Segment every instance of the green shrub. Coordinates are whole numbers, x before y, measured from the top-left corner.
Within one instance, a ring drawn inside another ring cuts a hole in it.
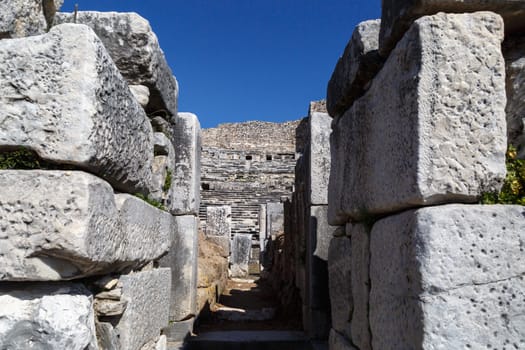
[[[168,169],[166,175],[164,183],[163,188],[162,188],[164,192],[166,192],[171,188],[172,182],[172,171]]]
[[[0,170],[19,169],[25,170],[34,169],[41,169],[45,167],[41,162],[36,154],[30,150],[25,148],[19,148],[19,149],[11,151],[0,153]]]
[[[144,195],[140,193],[135,193],[134,196],[140,199],[157,208],[164,211],[167,211],[167,209],[163,204],[158,201]]]
[[[483,193],[481,200],[481,204],[514,204],[525,205],[525,160],[518,159],[517,156],[516,148],[510,145],[506,154],[506,161],[507,175],[501,190],[499,193]]]

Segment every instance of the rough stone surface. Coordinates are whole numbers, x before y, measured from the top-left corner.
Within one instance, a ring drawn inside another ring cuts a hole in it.
[[[525,16],[525,0],[412,0],[382,0],[382,17],[379,41],[379,51],[385,58],[408,29],[415,19],[425,15],[432,15],[439,12],[458,13],[481,11],[490,11],[495,12],[501,15],[505,21],[505,30],[507,34],[518,32],[522,32],[525,28],[525,24],[523,20]]]
[[[179,216],[173,217],[172,241],[170,250],[167,256],[161,260],[160,266],[171,268],[171,286],[170,321],[179,321],[196,314],[197,271],[198,237],[198,218],[190,215],[188,216]]]
[[[333,329],[330,330],[329,341],[329,349],[332,350],[358,350],[358,348],[354,347],[350,341],[345,337]]]
[[[330,170],[330,142],[331,124],[332,120],[328,114],[315,112],[309,116],[310,136],[310,146],[309,150],[310,154],[309,158],[310,164],[309,184],[310,200],[310,204],[315,205],[324,205],[328,204],[328,186]]]
[[[328,211],[327,206],[312,206],[310,209],[310,232],[312,243],[311,245],[313,249],[312,254],[322,260],[327,262],[330,242],[337,227],[330,226],[328,223]]]
[[[157,259],[170,250],[171,240],[171,235],[174,228],[172,224],[172,218],[170,214],[162,210],[155,208],[137,197],[126,194],[116,194],[115,199],[116,205],[118,210],[121,224],[126,236],[125,241],[119,242],[120,248],[123,252],[121,259],[135,262],[139,264],[144,264],[149,261]]]
[[[284,223],[284,207],[282,203],[267,203],[267,232],[268,238],[271,236],[276,236],[282,233],[284,229],[283,227]]]
[[[168,119],[177,115],[178,97],[178,84],[159,46],[158,39],[152,30],[148,21],[135,13],[97,12],[87,12],[80,11],[77,15],[76,23],[84,24],[90,26],[101,39],[118,68],[129,83],[133,85],[146,85],[150,90],[150,100],[146,109],[148,114],[154,114],[162,112]],[[63,13],[57,13],[55,23],[73,22],[75,14]]]
[[[52,24],[56,12],[62,4],[64,0],[5,0],[0,3],[0,39],[5,38],[18,38],[46,33],[47,28]]]
[[[207,235],[206,240],[216,245],[218,249],[218,253],[223,257],[227,258],[230,256],[231,250],[231,239],[227,236],[208,236]]]
[[[93,31],[82,25],[66,24],[54,27],[48,34],[35,37],[0,41],[0,61],[7,63],[0,66],[0,119],[2,126],[0,130],[0,149],[22,146],[32,149],[42,158],[48,161],[70,165],[96,174],[105,179],[122,192],[134,193],[138,192],[147,193],[151,190],[151,167],[153,159],[153,132],[146,115],[134,97],[100,41]]]
[[[244,277],[249,274],[248,267],[249,262],[250,258],[250,253],[252,242],[251,235],[235,234],[233,240],[231,254],[231,273],[232,277]]]
[[[519,159],[525,159],[525,132],[524,128],[525,110],[525,37],[521,36],[511,38],[506,38],[503,45],[503,52],[506,63],[506,81],[507,103],[506,111],[507,115],[507,125],[508,143],[516,147]]]
[[[130,90],[139,103],[145,109],[149,102],[150,96],[149,88],[147,86],[143,85],[129,85]]]
[[[207,207],[206,222],[206,236],[224,236],[229,238],[231,233],[231,207],[227,206],[211,206]]]
[[[505,157],[506,143],[504,63],[500,48],[503,32],[503,24],[499,16],[486,12],[470,14],[439,14],[418,19],[394,50],[366,93],[334,124],[331,136],[332,167],[329,186],[329,220],[332,225],[345,224],[349,218],[357,220],[374,215],[398,211],[409,207],[451,202],[476,202],[481,193],[499,190],[505,175]]]
[[[332,323],[332,328],[350,340],[352,336],[351,329],[351,319],[354,308],[354,303],[352,293],[352,273],[351,269],[352,257],[352,247],[350,238],[346,237],[335,237],[331,240],[328,258],[328,264],[329,286]]]
[[[163,333],[167,338],[170,342],[174,342],[183,341],[192,334],[193,330],[193,326],[195,321],[195,317],[193,317],[186,320],[178,322],[171,322],[167,327],[163,329]]]
[[[170,202],[171,189],[173,188],[173,176],[176,164],[175,150],[171,142],[167,136],[160,132],[154,132],[154,153],[155,155],[153,163],[153,186],[154,190],[150,193],[149,197],[166,205]],[[168,187],[167,181],[171,181]],[[169,176],[171,180],[167,180]]]
[[[95,326],[92,294],[80,284],[61,284],[47,285],[35,284],[17,285],[3,283],[0,287],[0,348],[12,350],[45,349],[98,350],[97,341],[95,335]]]
[[[371,350],[371,338],[369,322],[369,306],[370,284],[369,268],[370,260],[370,240],[369,231],[364,224],[354,224],[351,230],[351,247],[352,251],[351,256],[351,283],[354,306],[351,321],[351,338],[353,343],[361,350]]]
[[[108,183],[92,175],[78,171],[12,170],[0,171],[0,239],[4,242],[0,246],[0,280],[21,281],[25,280],[48,281],[77,278],[139,266],[150,260],[157,258],[167,250],[169,242],[169,226],[165,225],[168,214],[152,207],[142,201],[126,195],[117,195],[118,209],[113,191]]]
[[[175,151],[175,168],[172,177],[172,183],[170,195],[170,202],[168,206],[172,214],[177,215],[198,215],[200,203],[201,153],[201,131],[200,124],[197,117],[193,114],[189,113],[180,113],[175,117],[174,135],[173,139]]]
[[[439,348],[447,349],[484,348],[490,344],[493,348],[503,348],[507,346],[523,347],[524,343],[525,279],[525,268],[523,251],[525,239],[525,209],[520,206],[448,205],[409,211],[380,220],[373,226],[370,245],[371,255],[370,271],[371,281],[370,308],[370,320],[373,348],[387,349],[416,348],[422,349]]]
[[[126,310],[117,325],[116,328],[120,336],[121,348],[129,350],[140,350],[142,346],[153,340],[157,339],[160,334],[161,329],[165,327],[168,323],[169,308],[165,307],[170,303],[171,270],[167,268],[160,269],[121,276],[120,281],[122,284],[122,298],[129,302]]]
[[[118,337],[118,335],[115,330],[111,323],[105,322],[96,322],[96,334],[98,342],[100,348],[104,350],[120,350],[120,343]]]
[[[380,20],[371,20],[359,23],[353,33],[344,51],[343,55],[339,59],[333,72],[327,87],[327,109],[329,114],[333,117],[340,117],[351,106],[355,99],[361,96],[366,89],[368,84],[379,70],[383,61],[378,52],[378,44],[380,25]]]
[[[266,226],[267,218],[267,213],[266,204],[262,204],[260,205],[259,206],[259,216],[258,220],[259,224],[259,239],[260,249],[261,253],[265,251],[268,240],[267,225]]]

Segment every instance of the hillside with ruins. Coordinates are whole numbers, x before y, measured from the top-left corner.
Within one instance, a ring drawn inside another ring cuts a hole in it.
[[[525,349],[525,0],[448,1],[444,0],[399,1],[383,0],[381,18],[358,23],[326,79],[326,97],[319,101],[304,101],[305,118],[281,123],[257,121],[223,124],[202,130],[197,114],[179,111],[179,86],[176,67],[171,67],[148,20],[133,12],[60,11],[63,1],[7,0],[0,2],[0,350],[176,350],[229,349],[346,350]]]

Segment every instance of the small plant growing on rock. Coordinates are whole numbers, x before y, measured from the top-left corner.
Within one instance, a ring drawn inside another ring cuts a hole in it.
[[[15,150],[6,152],[0,153],[0,170],[17,169],[27,170],[32,169],[40,169],[44,168],[36,154],[30,150],[25,148],[20,148]]]
[[[163,192],[167,192],[171,187],[172,183],[172,171],[169,169],[168,168],[166,175],[164,183],[163,188],[162,187]]]
[[[165,211],[167,211],[167,208],[160,202],[156,200],[146,196],[140,193],[135,193],[134,196],[138,198],[159,209]]]
[[[481,204],[514,204],[525,205],[525,160],[517,159],[517,152],[514,146],[510,145],[506,154],[506,162],[507,174],[502,188],[500,192],[484,193],[481,199]]]

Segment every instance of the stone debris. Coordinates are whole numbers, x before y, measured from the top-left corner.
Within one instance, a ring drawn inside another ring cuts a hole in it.
[[[382,3],[382,16],[381,29],[379,39],[379,52],[386,58],[390,52],[401,39],[408,29],[417,18],[427,15],[433,15],[439,12],[456,13],[460,13],[482,11],[491,11],[500,14],[503,18],[505,22],[505,34],[520,33],[525,29],[525,24],[523,20],[525,16],[525,0],[421,0],[417,1],[407,0],[384,0]]]
[[[166,61],[164,54],[159,45],[157,37],[152,30],[148,21],[135,13],[98,12],[90,11],[79,11],[76,16],[76,23],[87,25],[97,33],[124,78],[132,85],[143,85],[148,87],[150,91],[149,102],[145,110],[149,115],[153,114],[162,113],[168,121],[172,121],[172,117],[177,116],[178,106],[178,83]],[[54,23],[72,23],[75,19],[75,15],[71,13],[57,13]]]
[[[136,101],[102,43],[91,29],[83,25],[65,24],[51,28],[50,32],[41,36],[10,40],[0,40],[0,61],[9,63],[0,66],[0,118],[3,122],[0,131],[0,148],[26,147],[36,152],[39,157],[49,162],[63,164],[88,171],[107,180],[119,191],[148,194],[152,189],[153,132],[147,116]]]
[[[334,123],[331,142],[333,160],[329,189],[329,222],[334,225],[344,224],[348,219],[361,220],[369,216],[393,213],[410,207],[455,202],[475,203],[483,192],[499,191],[505,176],[506,125],[505,120],[505,68],[501,50],[503,23],[498,15],[486,11],[472,14],[441,14],[419,18],[398,44],[364,96],[357,100],[349,110]]]
[[[327,109],[329,114],[333,117],[339,117],[352,105],[354,101],[362,95],[369,86],[369,83],[381,68],[383,60],[379,54],[378,49],[379,32],[380,28],[380,20],[371,20],[360,23],[355,29],[344,51],[343,55],[339,59],[333,72],[327,87]]]

